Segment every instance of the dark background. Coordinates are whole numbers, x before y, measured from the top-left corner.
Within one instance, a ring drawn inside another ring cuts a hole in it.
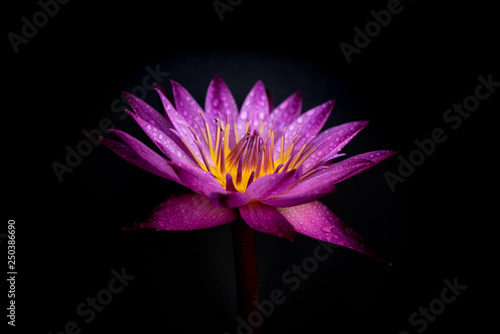
[[[239,106],[254,83],[260,78],[273,95],[275,106],[299,88],[304,95],[303,112],[330,99],[338,100],[327,126],[368,118],[370,124],[344,150],[350,155],[377,149],[396,149],[406,159],[416,147],[413,140],[429,138],[433,128],[441,127],[449,137],[392,193],[384,177],[385,170],[397,173],[398,157],[375,169],[339,185],[339,191],[322,201],[394,263],[392,268],[349,250],[339,248],[293,292],[281,277],[284,272],[312,255],[318,243],[301,235],[293,243],[258,234],[261,297],[267,300],[272,289],[283,289],[286,299],[263,324],[267,333],[399,333],[404,330],[416,333],[407,318],[440,296],[446,278],[468,288],[425,329],[425,333],[446,333],[464,329],[481,333],[491,326],[495,308],[497,249],[495,244],[497,192],[495,132],[500,87],[455,131],[442,120],[444,111],[475,92],[479,74],[499,82],[498,19],[492,6],[478,2],[441,4],[429,1],[400,2],[404,9],[347,64],[339,46],[342,41],[353,45],[354,29],[374,20],[369,11],[387,9],[387,1],[321,3],[317,2],[270,2],[245,0],[220,20],[211,2],[141,2],[108,4],[74,1],[60,6],[57,14],[15,54],[8,40],[4,37],[3,117],[4,181],[3,221],[1,232],[6,232],[8,218],[16,220],[16,332],[60,333],[69,321],[75,321],[83,333],[237,333],[235,283],[230,225],[194,232],[124,232],[119,229],[144,215],[182,187],[131,166],[103,147],[97,147],[60,183],[50,164],[65,161],[67,144],[74,149],[84,138],[82,131],[97,128],[101,119],[110,118],[116,127],[144,138],[130,117],[122,119],[109,107],[121,92],[142,84],[146,66],[157,67],[188,89],[203,107],[207,86],[216,72],[230,87]],[[113,270],[122,271],[135,277],[88,325],[76,311],[78,305],[108,286]],[[11,32],[21,34],[22,17],[31,18],[41,7],[34,0],[3,7],[4,36]],[[156,96],[148,91],[147,102],[159,107]]]

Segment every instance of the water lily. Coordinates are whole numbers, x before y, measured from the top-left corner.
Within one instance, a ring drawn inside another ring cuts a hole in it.
[[[163,114],[129,93],[124,93],[134,112],[128,112],[163,154],[158,153],[127,133],[116,129],[111,130],[123,143],[106,138],[98,139],[127,161],[147,171],[189,188],[193,192],[172,195],[157,207],[147,219],[123,228],[129,230],[151,228],[170,231],[204,229],[232,222],[240,217],[254,230],[293,241],[297,232],[310,237],[349,248],[381,260],[359,235],[340,220],[319,199],[336,191],[336,184],[372,168],[396,152],[383,149],[346,158],[340,151],[369,122],[359,121],[342,124],[320,132],[331,112],[335,101],[328,101],[301,114],[302,98],[298,90],[275,108],[261,80],[257,82],[246,97],[239,111],[230,90],[220,77],[215,76],[208,87],[204,111],[185,88],[171,80],[173,98],[161,88],[156,89],[163,105]]]

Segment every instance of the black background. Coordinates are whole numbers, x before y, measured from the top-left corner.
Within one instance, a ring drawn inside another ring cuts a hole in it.
[[[495,123],[500,87],[455,131],[443,121],[444,111],[474,93],[480,75],[500,81],[498,62],[498,22],[493,7],[479,2],[439,4],[429,1],[402,1],[403,10],[348,63],[338,45],[343,41],[353,45],[354,26],[362,28],[373,19],[369,12],[387,8],[387,1],[322,3],[316,2],[269,2],[244,0],[220,20],[211,1],[140,2],[108,4],[73,1],[59,7],[59,12],[16,52],[4,36],[3,116],[4,188],[2,233],[6,231],[8,218],[16,220],[16,332],[60,333],[68,322],[75,321],[83,333],[237,333],[234,271],[230,225],[194,232],[124,232],[119,229],[141,217],[181,187],[129,165],[103,147],[95,147],[60,183],[50,164],[65,161],[67,144],[74,149],[85,137],[80,132],[97,128],[101,119],[108,118],[119,128],[145,139],[130,117],[122,119],[109,107],[121,92],[142,84],[146,66],[157,67],[188,89],[201,106],[211,77],[217,73],[228,83],[239,106],[254,83],[260,78],[273,95],[276,105],[299,88],[304,98],[303,111],[331,99],[338,100],[327,126],[366,118],[371,122],[344,150],[350,155],[377,149],[396,149],[406,159],[416,148],[413,140],[429,138],[433,129],[442,127],[448,138],[392,193],[384,177],[385,170],[397,173],[398,157],[369,172],[339,184],[339,191],[323,200],[334,212],[395,263],[391,268],[350,250],[338,249],[294,291],[282,279],[282,273],[311,256],[318,243],[301,235],[293,243],[263,235],[258,235],[260,294],[266,300],[273,289],[283,290],[287,299],[266,320],[263,328],[270,333],[399,333],[405,329],[414,334],[419,327],[409,325],[408,317],[440,296],[446,279],[468,286],[466,290],[425,328],[425,333],[446,333],[464,329],[485,332],[494,316],[496,248],[494,238],[497,216]],[[135,277],[89,324],[76,311],[78,305],[108,286],[113,270],[122,271]],[[3,8],[4,34],[21,32],[23,15],[30,19],[41,8],[35,0]],[[158,108],[157,97],[149,91],[146,100]],[[2,310],[7,306],[5,287]]]

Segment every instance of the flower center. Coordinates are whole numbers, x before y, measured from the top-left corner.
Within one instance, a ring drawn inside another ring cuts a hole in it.
[[[264,131],[266,123],[262,122],[259,130],[250,128],[250,123],[246,122],[245,134],[240,139],[236,124],[231,127],[229,120],[224,122],[215,119],[215,135],[212,135],[207,120],[202,115],[204,126],[199,127],[203,139],[202,141],[192,128],[190,129],[195,139],[195,143],[201,156],[201,161],[186,142],[185,144],[201,168],[211,173],[226,190],[232,190],[232,185],[228,184],[229,174],[235,189],[243,193],[252,182],[265,175],[290,171],[298,168],[317,148],[310,144],[304,144],[298,150],[297,143],[300,131],[294,135],[290,143],[286,145],[286,128],[276,134],[273,128],[274,122],[272,123],[266,137]],[[231,130],[234,135],[234,146],[230,147]]]

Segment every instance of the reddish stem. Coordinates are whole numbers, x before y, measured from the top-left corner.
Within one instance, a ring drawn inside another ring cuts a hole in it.
[[[233,240],[235,260],[237,299],[239,314],[246,322],[250,313],[257,310],[256,304],[258,305],[259,298],[258,279],[256,245],[256,231],[250,227],[241,219],[233,223]],[[254,334],[261,333],[260,328],[254,328]]]

